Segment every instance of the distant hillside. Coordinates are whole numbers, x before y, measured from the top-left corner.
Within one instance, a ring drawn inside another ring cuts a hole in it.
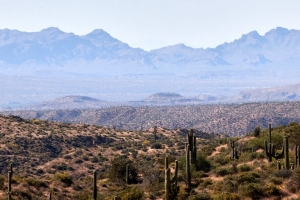
[[[133,130],[148,129],[154,126],[158,126],[171,129],[184,128],[196,128],[205,132],[212,133],[234,135],[243,135],[248,132],[252,132],[256,126],[267,127],[267,123],[271,123],[275,126],[283,125],[295,121],[300,123],[300,102],[274,102],[270,103],[258,103],[203,105],[169,106],[149,107],[132,107],[128,106],[104,108],[105,109],[86,109],[41,111],[21,111],[3,112],[6,114],[11,114],[20,116],[24,118],[50,120],[66,122],[91,124],[114,127],[121,129]]]
[[[300,84],[296,84],[294,85],[284,86],[280,87],[268,88],[245,91],[240,92],[240,94],[234,97],[228,99],[227,101],[235,102],[242,101],[254,102],[257,101],[299,101],[300,99]]]
[[[34,110],[51,110],[70,109],[79,109],[98,108],[102,108],[111,106],[113,103],[85,96],[67,96],[55,99],[38,104],[37,104],[30,106],[24,107],[25,109]]]

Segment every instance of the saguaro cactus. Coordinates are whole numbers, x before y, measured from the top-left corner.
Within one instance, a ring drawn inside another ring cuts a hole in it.
[[[178,162],[179,161],[175,160],[175,170],[174,175],[172,179],[170,177],[170,170],[168,161],[168,157],[165,157],[165,199],[168,200],[170,199],[170,192],[173,191],[178,191],[178,185],[177,187],[178,180],[177,182],[178,172]]]
[[[295,167],[296,167],[300,166],[300,147],[296,145],[295,148],[295,152],[294,163]]]
[[[265,149],[266,156],[268,157],[268,161],[271,162],[272,162],[272,157],[276,158],[274,159],[280,159],[276,157],[279,157],[277,156],[281,157],[284,155],[280,156],[279,154],[275,155],[275,153],[276,153],[274,144],[272,142],[272,135],[271,137],[272,133],[271,135],[272,130],[271,128],[271,124],[268,125],[269,129],[269,143],[266,142],[268,141],[264,141]]]
[[[156,142],[157,136],[157,126],[154,126],[153,129],[154,139]]]
[[[290,169],[289,156],[289,149],[288,136],[285,136],[285,147],[284,145],[285,151],[285,169],[288,170]]]
[[[127,164],[126,167],[126,175],[125,179],[127,184],[131,183],[130,182],[129,179],[129,164]]]
[[[190,152],[191,156],[190,154],[191,158],[191,164],[196,164],[197,151],[196,144],[196,136],[194,136],[193,132],[193,128],[192,130],[191,128],[187,136],[187,140],[189,145],[189,150],[191,153]]]
[[[270,123],[268,124],[269,130],[269,143],[272,143],[271,136],[271,124]]]
[[[238,153],[238,152],[235,145],[235,141],[232,140],[231,142],[232,154],[231,159],[234,160],[238,159],[239,158]]]
[[[8,200],[12,200],[11,193],[11,184],[13,172],[13,168],[11,163],[10,166],[10,171],[8,173],[8,193],[7,191],[8,196]]]
[[[10,170],[8,173],[8,193],[7,191],[8,195],[8,200],[12,200],[11,195],[11,178],[12,178],[11,174],[12,174]]]
[[[277,169],[280,170],[281,170],[281,165],[280,161],[277,161]]]
[[[97,173],[98,172],[94,171],[93,176],[93,199],[96,200],[97,200]]]
[[[264,141],[265,147],[265,151],[267,158],[268,156],[268,161],[271,162],[272,162],[272,157],[275,157],[275,148],[273,144],[271,143],[267,144],[267,141]]]
[[[191,179],[190,163],[190,155],[189,151],[190,153],[189,148],[190,148],[189,144],[186,144],[186,176],[188,189],[190,187]]]

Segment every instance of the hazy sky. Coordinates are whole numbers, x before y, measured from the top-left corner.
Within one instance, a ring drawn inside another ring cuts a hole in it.
[[[133,47],[139,47],[146,50],[182,43],[188,46],[199,48],[214,47],[225,42],[230,42],[253,30],[257,30],[262,36],[269,30],[279,26],[291,29],[296,29],[300,30],[300,0],[294,0],[196,0],[104,0],[11,0],[0,0],[0,29],[8,28],[23,31],[32,32],[39,31],[48,27],[57,27],[65,32],[72,32],[78,35],[84,35],[96,29],[103,29],[114,37],[128,44]]]

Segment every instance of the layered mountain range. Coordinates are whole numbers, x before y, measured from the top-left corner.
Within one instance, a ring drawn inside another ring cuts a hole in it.
[[[154,72],[161,69],[178,66],[184,67],[184,71],[194,72],[195,68],[218,66],[254,66],[272,64],[290,64],[300,61],[300,31],[296,30],[290,30],[279,27],[271,30],[261,37],[255,30],[232,42],[220,45],[215,48],[199,49],[188,47],[183,44],[179,44],[154,50],[148,52],[138,48],[132,48],[127,44],[115,39],[106,32],[100,29],[83,36],[63,32],[57,28],[48,28],[38,32],[31,33],[8,29],[0,30],[0,58],[2,66],[9,65],[27,66],[32,64],[52,67],[67,67],[69,62],[76,61],[84,69],[84,63],[94,63],[99,69],[102,67],[119,68],[127,71],[127,74],[138,73],[137,71],[129,71],[133,69],[150,69]],[[169,70],[168,73],[173,73],[175,70]],[[113,73],[112,69],[108,73]]]
[[[22,105],[39,102],[68,95],[80,95],[112,101],[126,101],[143,99],[151,94],[159,92],[173,92],[188,96],[208,95],[217,96],[221,95],[233,96],[244,90],[263,88],[295,84],[300,82],[300,31],[287,29],[279,27],[261,35],[254,31],[250,32],[231,42],[222,44],[214,48],[193,48],[180,44],[149,51],[131,47],[127,44],[116,39],[103,30],[96,30],[86,35],[81,36],[70,33],[66,33],[56,28],[48,28],[38,32],[24,32],[6,29],[0,31],[0,91],[5,94],[0,101],[0,108],[12,105]]]

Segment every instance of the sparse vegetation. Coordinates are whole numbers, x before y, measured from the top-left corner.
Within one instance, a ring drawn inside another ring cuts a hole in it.
[[[284,141],[284,134],[289,134],[288,146],[289,154],[285,154],[289,159],[290,169],[285,169],[286,158],[277,159],[283,166],[281,170],[277,170],[277,160],[273,158],[270,163],[265,151],[264,140],[269,141],[269,129],[261,129],[259,134],[252,134],[241,137],[229,138],[222,135],[218,137],[200,137],[201,133],[194,129],[195,142],[189,144],[197,148],[197,153],[190,151],[189,160],[186,156],[185,144],[189,130],[183,129],[171,130],[157,127],[157,137],[153,138],[153,130],[133,132],[83,124],[56,123],[40,120],[27,120],[13,116],[0,116],[0,155],[1,159],[0,168],[0,199],[7,199],[8,182],[7,173],[12,170],[8,167],[13,163],[13,174],[11,182],[13,199],[45,199],[50,191],[55,199],[93,199],[93,173],[97,170],[97,175],[98,199],[111,199],[116,196],[122,199],[153,199],[165,197],[165,183],[166,177],[170,184],[168,189],[170,199],[276,199],[279,195],[283,198],[294,199],[300,195],[299,170],[299,165],[294,165],[295,148],[300,137],[300,125],[294,121],[285,126],[272,127],[272,142],[276,148],[276,152],[280,154]],[[233,156],[232,152],[231,141],[235,141],[233,146],[238,152],[238,159],[229,159]],[[171,175],[169,180],[165,175],[166,166],[165,161],[166,155],[168,159],[168,169]],[[177,165],[175,160],[178,160],[178,173],[176,180],[172,179]],[[189,171],[188,173],[186,160],[192,161],[193,158],[194,163],[189,163]],[[190,173],[190,179],[186,175]],[[210,135],[205,132],[204,136]]]

